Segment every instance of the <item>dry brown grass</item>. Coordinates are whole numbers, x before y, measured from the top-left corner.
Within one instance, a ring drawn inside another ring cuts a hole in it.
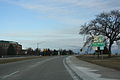
[[[104,55],[103,61],[101,57],[98,59],[97,56],[93,55],[81,55],[76,57],[81,60],[82,60],[95,64],[106,67],[111,68],[118,70],[120,70],[120,56],[113,56],[110,58],[108,58],[108,57]]]
[[[11,59],[13,58],[9,59],[5,58],[6,59],[0,59],[0,64],[4,64],[14,62],[25,60],[33,59],[38,58],[40,58],[40,56],[32,56],[34,57],[29,57],[19,58],[15,58]]]

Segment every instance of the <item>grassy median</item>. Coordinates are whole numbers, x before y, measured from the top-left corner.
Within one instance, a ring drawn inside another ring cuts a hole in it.
[[[17,58],[12,58],[8,59],[10,58],[6,59],[8,58],[3,59],[5,58],[0,59],[0,64],[4,64],[14,62],[25,60],[34,59],[42,57],[40,56],[30,56],[32,57],[28,56],[30,57]]]
[[[118,70],[120,70],[120,55],[114,56],[113,56],[110,58],[109,58],[105,55],[104,55],[102,60],[101,55],[99,59],[98,60],[97,56],[93,55],[81,55],[76,57],[81,60],[82,60],[95,64],[106,67],[111,68]]]

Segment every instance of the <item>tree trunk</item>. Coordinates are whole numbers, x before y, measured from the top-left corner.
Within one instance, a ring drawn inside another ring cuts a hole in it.
[[[97,56],[99,60],[100,51],[100,47],[98,47],[98,53],[97,51],[98,56]]]
[[[111,49],[113,42],[110,42],[109,46],[109,50],[108,57],[111,57]]]
[[[100,52],[97,52],[98,56],[96,57],[99,59]]]

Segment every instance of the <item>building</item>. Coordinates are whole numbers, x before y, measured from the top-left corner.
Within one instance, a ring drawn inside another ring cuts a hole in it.
[[[8,41],[0,40],[0,55],[7,55],[7,50],[11,44],[13,45],[16,51],[17,56],[19,54],[21,54],[22,49],[22,45],[21,45],[17,42],[12,41]]]

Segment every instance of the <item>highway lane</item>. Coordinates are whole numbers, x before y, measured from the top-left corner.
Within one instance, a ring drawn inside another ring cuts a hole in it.
[[[21,61],[12,63],[4,64],[0,64],[0,80],[73,80],[72,78],[66,69],[63,63],[63,58],[64,60],[65,56],[55,56],[53,57],[44,57],[36,59]]]

